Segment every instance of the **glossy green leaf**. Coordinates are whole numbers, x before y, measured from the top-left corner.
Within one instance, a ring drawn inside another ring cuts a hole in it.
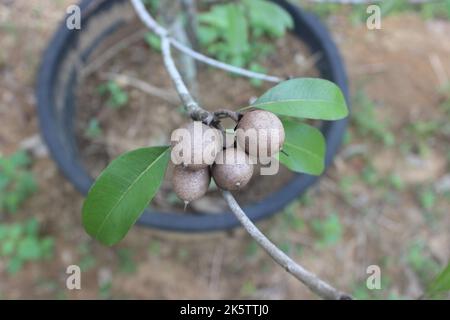
[[[279,115],[299,118],[329,120],[337,120],[348,116],[348,110],[344,96],[339,87],[330,81],[316,78],[299,78],[282,82],[269,90],[253,103],[250,107],[267,110]]]
[[[324,161],[326,146],[325,140],[321,132],[316,128],[309,125],[287,120],[283,120],[283,124],[285,131],[285,142],[283,146],[283,152],[278,153],[280,162],[292,171],[314,175],[320,175],[324,169]]]
[[[112,162],[101,174],[91,188],[82,208],[83,224],[88,234],[107,245],[112,245],[121,240],[145,209],[160,187],[170,156],[169,147],[159,147],[144,148],[125,153]]]
[[[440,294],[450,291],[450,262],[446,267],[432,282],[429,286],[426,295],[429,297],[434,297]]]
[[[198,15],[198,19],[200,23],[204,23],[221,30],[227,29],[229,26],[228,11],[228,6],[230,5],[217,5],[212,7],[211,11],[201,13]]]

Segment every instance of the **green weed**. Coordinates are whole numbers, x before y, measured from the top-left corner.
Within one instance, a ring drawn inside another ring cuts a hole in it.
[[[26,152],[22,151],[19,151],[8,157],[0,156],[0,211],[5,211],[9,213],[15,213],[23,202],[33,193],[36,191],[37,187],[34,177],[28,168],[31,162],[31,161]]]
[[[2,224],[0,226],[0,257],[5,258],[6,260],[6,269],[8,273],[14,274],[21,270],[22,267],[26,262],[37,261],[50,258],[52,256],[54,247],[54,240],[50,237],[42,237],[39,233],[39,224],[37,220],[32,218],[22,223]]]

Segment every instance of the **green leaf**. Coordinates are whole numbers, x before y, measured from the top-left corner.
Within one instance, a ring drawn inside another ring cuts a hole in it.
[[[40,246],[39,241],[37,238],[33,237],[30,236],[23,239],[19,242],[17,250],[17,255],[22,261],[31,260],[37,260],[41,255],[41,250]]]
[[[8,256],[12,254],[13,254],[15,247],[15,241],[10,239],[6,239],[8,240],[2,242],[1,253],[0,251],[0,256]]]
[[[25,234],[30,236],[34,236],[38,234],[39,227],[39,223],[37,219],[35,218],[30,218],[24,225],[24,230]]]
[[[340,221],[339,216],[335,213],[333,213],[324,219],[313,219],[311,226],[314,231],[320,238],[318,244],[320,247],[324,247],[334,245],[338,243],[342,237],[343,230],[342,224]]]
[[[149,32],[145,34],[144,38],[147,44],[153,49],[159,52],[161,52],[161,41],[160,37],[153,33],[153,32]]]
[[[288,28],[292,28],[294,25],[291,15],[278,5],[264,0],[243,0],[248,10],[251,26],[257,30],[259,29],[263,32],[257,32],[261,36],[264,32],[275,37],[282,37]]]
[[[210,11],[203,13],[199,14],[198,19],[200,23],[203,23],[222,30],[226,30],[229,26],[228,13],[228,6],[230,5],[218,5],[213,7]]]
[[[11,156],[11,160],[14,165],[14,166],[19,167],[28,166],[31,162],[31,160],[26,152],[21,150],[17,152]]]
[[[335,120],[343,118],[348,115],[348,110],[345,99],[339,87],[330,81],[316,78],[299,78],[285,81],[270,89],[250,106],[255,108],[267,110],[279,115],[300,118],[328,120]]]
[[[281,163],[291,170],[297,172],[315,175],[320,175],[324,169],[324,159],[326,147],[325,139],[320,131],[316,128],[306,124],[297,123],[289,120],[283,120],[283,124],[285,131],[285,141],[283,147],[283,152],[279,152],[279,159]]]
[[[85,131],[85,135],[89,138],[93,139],[97,138],[102,135],[102,130],[101,128],[98,120],[94,118],[92,118],[89,122],[87,127]]]
[[[158,190],[162,182],[170,155],[169,146],[138,149],[124,154],[116,159],[103,171],[89,191],[82,210],[83,224],[88,234],[107,245],[113,245],[122,239],[147,206]]]
[[[220,35],[217,29],[216,29],[212,27],[200,25],[198,28],[198,37],[200,44],[204,46],[209,45],[218,39]]]
[[[242,67],[245,63],[243,56],[249,49],[248,38],[248,30],[247,21],[242,7],[231,3],[228,7],[228,17],[229,21],[228,23],[229,27],[227,31],[224,35],[227,45],[231,55],[230,60],[232,64],[238,66]]]
[[[429,286],[427,292],[426,291],[426,296],[430,297],[434,297],[440,294],[450,291],[450,262],[446,267],[432,282]]]

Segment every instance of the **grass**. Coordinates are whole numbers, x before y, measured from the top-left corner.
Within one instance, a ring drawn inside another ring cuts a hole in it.
[[[251,258],[255,257],[259,250],[259,245],[255,242],[257,241],[251,240],[247,246],[245,252],[247,258]]]
[[[134,260],[133,253],[131,250],[124,248],[119,248],[117,252],[119,267],[119,271],[123,273],[126,273],[131,274],[135,272],[137,268],[136,264]]]
[[[110,299],[112,295],[111,291],[112,289],[112,282],[110,281],[106,281],[106,282],[100,285],[99,288],[99,295],[101,299]]]
[[[256,286],[249,280],[245,282],[244,283],[241,288],[240,291],[241,296],[247,297],[255,294],[257,290]]]
[[[116,81],[110,80],[103,84],[98,87],[98,91],[101,96],[107,96],[107,106],[113,109],[120,109],[128,103],[129,97],[127,93]]]
[[[387,17],[409,12],[414,12],[420,15],[424,20],[439,19],[450,20],[450,0],[439,0],[422,3],[413,3],[408,0],[389,0],[377,3],[379,6],[382,19]],[[354,24],[361,24],[366,22],[369,15],[366,10],[369,4],[360,4],[346,5],[331,3],[311,3],[306,5],[307,9],[318,15],[319,17],[326,18],[333,15],[341,14],[347,16],[350,21]],[[302,1],[296,1],[301,5],[305,5]]]
[[[420,205],[422,208],[428,211],[432,210],[435,206],[437,200],[437,196],[435,191],[430,187],[422,187],[418,192],[418,197]]]
[[[352,189],[353,184],[358,180],[358,176],[354,175],[347,175],[341,177],[338,183],[339,189],[346,201],[351,202],[353,198]]]
[[[394,173],[395,174],[389,175],[388,179],[388,183],[394,190],[398,191],[402,191],[404,190],[406,186],[405,183],[400,176]]]
[[[320,248],[328,247],[335,245],[342,239],[343,233],[343,227],[341,223],[340,219],[337,213],[333,212],[334,213],[329,214],[326,218],[322,219],[317,218],[312,220],[310,225],[316,236],[316,245]]]
[[[79,266],[82,272],[84,272],[88,271],[92,269],[97,265],[97,261],[95,257],[92,253],[91,248],[89,244],[84,242],[79,245],[77,249],[79,256]]]
[[[91,139],[95,139],[101,137],[103,133],[102,129],[100,126],[99,122],[96,118],[92,118],[89,122],[87,127],[85,130],[85,136]]]
[[[295,231],[300,231],[304,230],[305,226],[305,222],[303,218],[299,215],[301,202],[297,201],[296,201],[292,203],[283,211],[282,215],[283,219],[283,224],[286,229],[289,229]]]
[[[23,222],[19,222],[7,224],[0,224],[0,257],[6,262],[6,271],[11,274],[15,274],[19,272],[26,263],[45,260],[52,257],[54,249],[54,242],[53,238],[39,235],[39,223],[34,217]]]
[[[258,72],[264,72],[263,67],[258,63],[275,51],[275,47],[274,43],[277,38],[283,37],[288,29],[292,29],[293,25],[293,21],[289,14],[280,7],[267,1],[251,0],[247,0],[236,3],[214,4],[206,11],[200,12],[198,16],[199,26],[198,31],[198,39],[201,46],[206,53],[220,60],[236,66],[245,67]],[[262,81],[252,81],[253,86],[260,86]]]
[[[425,242],[421,240],[416,240],[408,249],[406,259],[408,264],[416,274],[420,280],[423,286],[426,286],[440,270],[440,266],[436,261],[432,259],[430,254],[427,249]]]
[[[393,146],[395,142],[394,134],[390,131],[387,123],[379,121],[376,117],[376,105],[367,95],[364,91],[360,89],[356,93],[353,98],[353,102],[352,103],[354,107],[351,119],[358,134],[363,137],[370,138],[380,141],[386,146]]]
[[[15,213],[27,198],[37,190],[37,185],[33,175],[29,168],[31,163],[31,160],[25,151],[19,151],[7,157],[0,155],[0,211],[4,211],[8,213]]]
[[[152,240],[148,248],[148,252],[150,256],[159,257],[161,253],[161,245],[160,241],[154,240]]]
[[[177,252],[177,259],[182,262],[184,262],[188,260],[190,256],[190,252],[186,248],[180,247]]]

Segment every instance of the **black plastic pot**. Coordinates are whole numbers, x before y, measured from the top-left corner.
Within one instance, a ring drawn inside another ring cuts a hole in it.
[[[86,195],[93,181],[81,162],[75,141],[74,129],[75,98],[74,94],[78,78],[77,67],[86,62],[90,54],[109,35],[129,23],[127,19],[113,19],[108,26],[97,32],[97,36],[87,44],[80,40],[80,35],[85,27],[119,5],[126,5],[123,0],[111,0],[91,1],[85,0],[80,3],[82,22],[81,30],[69,30],[63,22],[52,39],[44,55],[37,82],[38,111],[42,134],[53,158],[62,172],[80,192]],[[274,1],[287,10],[292,16],[295,22],[294,34],[314,52],[321,52],[321,58],[316,65],[322,77],[336,83],[348,99],[348,87],[345,69],[339,53],[328,32],[316,17],[283,0]],[[159,212],[147,210],[138,221],[139,224],[160,229],[192,232],[222,230],[233,228],[239,224],[231,212],[225,212],[221,214],[183,214]],[[299,174],[281,189],[271,194],[262,201],[246,206],[244,209],[251,219],[255,221],[273,215],[301,194],[317,181],[317,177]],[[324,122],[321,129],[326,138],[327,144],[326,165],[330,164],[340,144],[346,128],[347,119],[338,121]]]

